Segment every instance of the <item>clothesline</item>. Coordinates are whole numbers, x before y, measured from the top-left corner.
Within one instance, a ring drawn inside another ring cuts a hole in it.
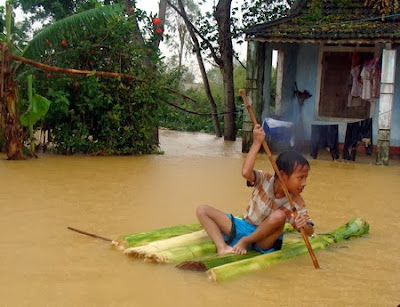
[[[361,106],[361,100],[371,100],[375,99],[379,97],[380,74],[380,69],[378,63],[381,57],[378,57],[364,61],[362,64],[358,64],[359,60],[359,56],[354,52],[352,60],[352,67],[350,71],[351,90],[349,91],[347,107],[354,107]]]

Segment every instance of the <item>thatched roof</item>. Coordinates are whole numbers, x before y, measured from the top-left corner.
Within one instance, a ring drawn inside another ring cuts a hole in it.
[[[375,12],[371,6],[364,6],[364,0],[298,0],[292,7],[288,15],[280,19],[250,27],[245,31],[247,40],[256,40],[272,42],[324,42],[347,43],[370,43],[374,42],[391,43],[400,42],[400,14],[395,14],[389,15],[383,18],[379,13]]]

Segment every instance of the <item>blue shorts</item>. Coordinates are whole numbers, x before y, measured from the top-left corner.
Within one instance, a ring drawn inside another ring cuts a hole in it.
[[[231,218],[232,224],[231,232],[229,236],[224,234],[223,236],[226,243],[231,246],[234,246],[242,237],[247,236],[254,232],[256,229],[258,227],[242,219],[234,217],[232,214],[226,214]],[[280,236],[270,249],[266,250],[259,248],[255,243],[251,245],[248,249],[253,249],[261,253],[267,253],[275,251],[281,249],[283,240],[283,232]]]

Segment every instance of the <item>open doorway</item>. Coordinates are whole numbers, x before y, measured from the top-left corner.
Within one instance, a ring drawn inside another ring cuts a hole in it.
[[[318,115],[322,117],[326,117],[348,119],[364,119],[370,117],[371,102],[375,98],[368,99],[354,94],[355,83],[362,83],[362,67],[374,59],[374,52],[353,52],[349,50],[348,52],[338,51],[325,51],[322,55],[322,63],[320,95],[318,106]]]

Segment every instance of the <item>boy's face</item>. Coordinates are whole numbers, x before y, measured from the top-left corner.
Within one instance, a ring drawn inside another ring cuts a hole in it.
[[[296,165],[292,174],[289,176],[285,173],[283,173],[283,177],[285,181],[288,191],[290,192],[294,195],[299,195],[303,190],[306,185],[306,180],[308,175],[309,169],[308,165],[302,166],[300,165]]]

